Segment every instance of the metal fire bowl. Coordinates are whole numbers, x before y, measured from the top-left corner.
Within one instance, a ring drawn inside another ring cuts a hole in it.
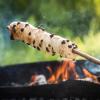
[[[93,83],[84,81],[74,80],[69,80],[58,84],[54,84],[48,85],[50,84],[45,85],[29,86],[25,85],[25,84],[25,83],[30,81],[30,77],[34,74],[44,74],[47,79],[50,75],[46,67],[49,66],[51,66],[54,72],[56,70],[57,66],[63,62],[60,61],[48,61],[44,62],[38,62],[34,63],[20,64],[15,65],[1,66],[0,69],[0,98],[10,98],[27,97],[34,97],[53,98],[58,98],[75,97],[93,98],[100,98],[100,85]],[[100,75],[100,66],[84,60],[78,60],[80,61],[76,61],[76,69],[80,76],[83,76],[82,69],[82,68],[86,68],[87,69],[92,73],[98,76]],[[22,84],[24,84],[24,85],[18,86],[12,86],[11,84],[12,82]]]

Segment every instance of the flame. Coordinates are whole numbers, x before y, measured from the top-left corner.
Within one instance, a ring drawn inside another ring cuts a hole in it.
[[[89,79],[93,80],[91,82],[99,83],[97,79],[97,76],[94,75],[87,70],[88,69],[82,68],[82,70],[85,76],[86,77],[81,79],[75,68],[75,62],[71,60],[67,59],[68,60],[64,60],[63,63],[58,66],[56,71],[54,73],[51,66],[48,66],[46,67],[50,74],[50,76],[47,80],[47,83],[50,84],[56,84],[61,82],[64,81],[69,80],[72,76],[74,80],[81,80],[88,81]],[[32,85],[36,80],[37,75],[32,75],[31,80],[32,83],[33,81]]]
[[[62,64],[62,65],[59,66],[55,73],[51,75],[52,76],[48,79],[48,83],[59,83],[59,81],[65,81],[71,78],[70,77],[72,74],[76,80],[77,78],[78,80],[79,76],[76,71],[75,68],[75,62],[71,60],[64,60]]]
[[[31,80],[32,81],[34,82],[36,79],[36,75],[32,75]]]
[[[53,72],[50,66],[48,66],[47,69],[49,72],[50,73],[52,74]]]
[[[84,68],[83,67],[83,72],[85,76],[90,78],[94,80],[97,80],[97,76],[96,76],[92,74],[87,70]]]

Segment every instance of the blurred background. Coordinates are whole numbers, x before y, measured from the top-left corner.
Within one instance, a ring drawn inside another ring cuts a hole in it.
[[[57,55],[53,57],[43,52],[38,51],[29,46],[28,46],[23,43],[19,41],[11,41],[9,38],[9,33],[7,29],[6,28],[7,25],[13,21],[19,21],[17,20],[23,21],[27,21],[33,25],[36,26],[41,26],[47,30],[48,32],[52,32],[58,35],[68,38],[78,44],[79,48],[88,53],[98,58],[100,58],[100,0],[0,0],[0,65],[4,65],[20,63],[31,62],[41,61],[54,60],[58,59]],[[76,58],[79,59],[81,58]]]

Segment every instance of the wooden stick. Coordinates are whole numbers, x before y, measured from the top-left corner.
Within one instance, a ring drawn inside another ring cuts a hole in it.
[[[88,54],[81,51],[77,49],[72,49],[72,52],[87,59],[92,62],[96,64],[99,64],[100,66],[100,60],[92,56],[88,55]]]

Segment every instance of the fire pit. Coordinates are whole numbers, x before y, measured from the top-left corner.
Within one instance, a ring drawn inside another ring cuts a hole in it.
[[[87,100],[91,98],[94,100],[96,99],[100,99],[100,85],[92,82],[81,80],[75,80],[72,78],[69,79],[69,80],[61,82],[57,84],[49,84],[33,85],[29,85],[31,79],[33,75],[41,75],[45,76],[46,79],[49,79],[51,75],[51,74],[55,72],[57,70],[58,66],[62,64],[62,61],[50,61],[46,62],[40,62],[23,64],[11,65],[3,67],[1,65],[0,70],[0,100],[6,98],[43,98],[53,98],[57,99],[58,98],[68,98],[65,100],[72,100],[71,98],[78,100],[76,99],[79,98],[84,98],[84,100]],[[83,70],[84,68],[88,70],[92,73],[97,76],[100,76],[100,66],[89,62],[84,60],[78,60],[80,61],[76,61],[76,67],[75,67],[78,74],[81,78],[84,78]],[[52,70],[52,73],[51,73],[49,69],[48,70],[49,66]]]

